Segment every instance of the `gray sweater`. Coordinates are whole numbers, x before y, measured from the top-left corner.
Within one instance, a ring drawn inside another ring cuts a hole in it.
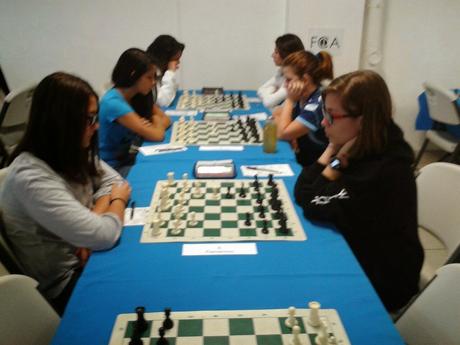
[[[121,177],[104,162],[100,160],[101,177],[85,185],[68,182],[53,170],[43,161],[24,151],[10,165],[8,174],[0,190],[0,205],[7,235],[17,256],[26,272],[39,282],[39,289],[47,298],[55,298],[60,294],[79,266],[79,261],[75,254],[77,247],[83,247],[98,250],[108,249],[116,243],[121,233],[122,223],[114,213],[98,215],[90,210],[99,197],[110,194],[112,184],[122,181]]]

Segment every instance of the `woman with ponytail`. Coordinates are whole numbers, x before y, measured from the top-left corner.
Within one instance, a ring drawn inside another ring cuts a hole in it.
[[[307,166],[313,163],[324,150],[328,142],[321,124],[323,117],[321,103],[321,92],[322,84],[333,78],[333,67],[331,55],[323,50],[316,55],[306,51],[299,51],[289,55],[283,62],[283,74],[286,80],[287,98],[283,105],[281,112],[275,115],[275,119],[277,126],[277,134],[280,139],[290,141],[296,154],[296,158],[299,164],[303,166]]]

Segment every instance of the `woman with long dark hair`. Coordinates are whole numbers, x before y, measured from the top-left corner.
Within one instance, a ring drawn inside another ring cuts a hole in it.
[[[132,190],[115,171],[97,157],[98,106],[96,94],[88,83],[75,76],[59,72],[48,76],[41,81],[34,92],[28,125],[24,136],[11,156],[9,171],[0,191],[0,202],[6,235],[25,272],[39,282],[38,288],[58,312],[62,313],[90,250],[102,250],[110,248],[117,242],[122,228],[124,211]]]

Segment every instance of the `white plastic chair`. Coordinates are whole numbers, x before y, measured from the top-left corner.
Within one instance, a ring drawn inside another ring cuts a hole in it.
[[[35,84],[24,88],[12,91],[6,96],[0,113],[0,134],[3,146],[6,153],[11,153],[15,146],[21,139],[24,133],[29,116],[30,109],[33,93],[36,87]]]
[[[428,231],[438,238],[446,248],[447,258],[446,262],[450,261],[452,256],[460,245],[460,213],[458,203],[460,196],[460,166],[455,164],[439,162],[430,164],[422,168],[419,175],[416,180],[417,185],[418,203],[418,220],[419,226]],[[428,273],[427,277],[422,273],[421,280],[422,286],[431,279],[434,272]]]
[[[417,166],[427,146],[430,141],[444,151],[450,154],[454,152],[457,145],[460,141],[447,131],[436,128],[439,124],[456,125],[460,125],[460,111],[457,105],[457,100],[458,96],[453,92],[429,82],[425,82],[423,85],[425,90],[430,117],[434,120],[436,125],[433,129],[427,131],[425,140],[418,154],[414,164],[415,168]]]
[[[436,344],[449,345],[460,344],[460,264],[449,264],[438,269],[437,274],[431,282],[403,313],[396,323],[397,328],[408,345],[432,345]]]
[[[38,284],[35,280],[29,277],[20,275],[8,275],[0,277],[0,334],[1,344],[10,345],[22,344],[39,345],[48,345],[51,341],[60,322],[60,318],[39,292],[35,289]]]

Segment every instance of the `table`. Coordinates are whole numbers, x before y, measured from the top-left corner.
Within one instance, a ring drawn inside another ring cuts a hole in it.
[[[139,244],[142,226],[125,228],[118,245],[111,250],[93,253],[75,289],[52,344],[108,344],[116,316],[121,313],[131,313],[136,306],[143,305],[149,311],[161,311],[165,307],[171,307],[173,311],[236,309],[260,309],[287,308],[292,305],[305,308],[307,301],[318,300],[324,308],[337,309],[352,344],[394,345],[403,343],[384,308],[342,236],[331,227],[324,224],[314,224],[304,219],[300,208],[295,206],[309,240],[300,242],[257,242],[258,255],[240,256],[203,256],[187,257],[181,256],[182,243]],[[289,163],[296,175],[301,172],[287,143],[279,141],[277,154],[264,154],[261,147],[246,147],[243,152],[203,152],[191,147],[185,152],[139,158],[128,177],[133,189],[132,198],[139,207],[148,206],[157,180],[165,178],[168,171],[173,171],[180,177],[185,171],[191,176],[194,162],[199,159],[233,159],[238,169],[238,178],[243,178],[239,167],[244,164]],[[296,180],[296,176],[284,178],[285,183],[291,194]]]
[[[433,125],[433,121],[430,116],[425,91],[418,96],[419,112],[417,115],[415,124],[416,130],[421,130],[426,131],[432,129]],[[455,136],[455,137],[460,138],[460,125],[447,125],[446,127],[448,132]],[[453,90],[456,94],[460,94],[460,89]],[[460,98],[458,98],[457,101],[458,106],[460,107]]]

